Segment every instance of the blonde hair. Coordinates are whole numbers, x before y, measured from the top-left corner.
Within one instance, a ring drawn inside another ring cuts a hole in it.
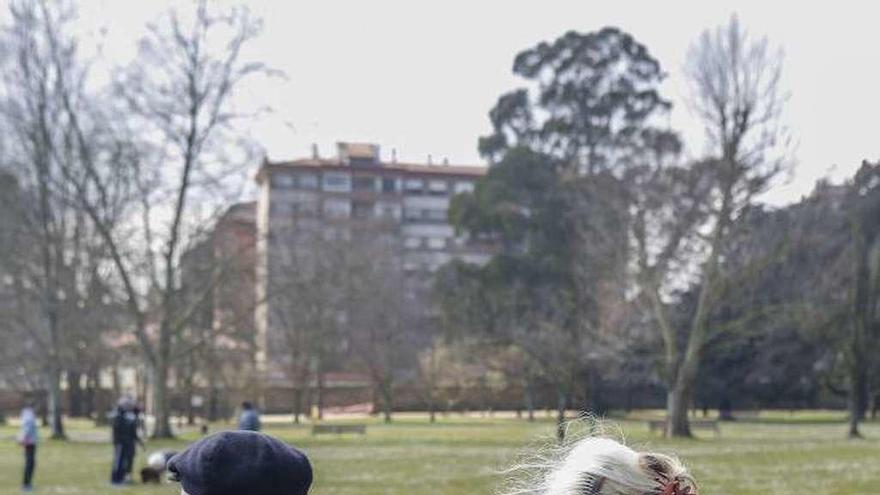
[[[573,442],[565,446],[537,455],[537,461],[528,461],[517,465],[509,471],[508,488],[502,491],[503,495],[698,495],[696,482],[681,463],[675,457],[654,453],[640,453],[610,438],[591,436]]]

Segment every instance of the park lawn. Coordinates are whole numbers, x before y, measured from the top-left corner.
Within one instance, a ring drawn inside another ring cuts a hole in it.
[[[532,424],[516,419],[454,417],[430,425],[420,418],[402,418],[390,426],[371,421],[366,437],[348,436],[311,436],[309,428],[272,424],[267,431],[305,449],[314,463],[316,479],[313,495],[491,494],[503,476],[498,473],[526,448],[540,446],[553,432],[553,423],[546,418]],[[702,486],[701,493],[712,495],[799,495],[807,493],[831,495],[880,493],[880,423],[864,425],[865,440],[851,441],[844,439],[845,424],[831,421],[840,414],[819,414],[807,415],[770,414],[771,421],[723,424],[720,439],[703,432],[698,440],[667,440],[650,436],[643,422],[631,420],[614,423],[631,446],[678,454],[692,469]],[[36,479],[39,494],[135,494],[152,495],[177,493],[176,486],[111,488],[107,483],[111,453],[104,430],[95,430],[82,423],[71,423],[73,442],[43,442],[39,451]],[[21,463],[19,448],[12,442],[13,428],[0,428],[0,493],[17,493]],[[150,442],[147,449],[181,448],[196,435],[189,432],[180,441]],[[138,467],[145,459],[139,451]]]

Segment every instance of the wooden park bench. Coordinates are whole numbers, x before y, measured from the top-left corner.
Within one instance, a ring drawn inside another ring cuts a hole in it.
[[[760,410],[737,410],[732,412],[732,416],[735,420],[740,421],[753,421],[759,419],[760,414]]]
[[[348,433],[366,435],[366,424],[317,424],[312,427],[312,435],[329,434],[343,434]]]
[[[701,429],[712,430],[716,436],[720,436],[720,428],[717,420],[704,419],[702,420],[690,420],[689,423],[691,429]],[[667,419],[660,419],[656,420],[647,420],[649,431],[651,433],[658,431],[663,434],[666,431]]]

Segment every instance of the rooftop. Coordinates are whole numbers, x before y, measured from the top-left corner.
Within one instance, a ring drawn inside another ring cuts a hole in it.
[[[460,176],[469,177],[482,177],[487,171],[487,167],[480,165],[460,165],[421,163],[409,163],[399,162],[394,159],[389,162],[379,160],[379,145],[366,143],[337,143],[338,157],[324,158],[317,156],[317,151],[309,158],[273,162],[266,158],[257,175],[257,182],[261,182],[267,173],[294,168],[311,168],[333,170],[370,170],[417,175]]]

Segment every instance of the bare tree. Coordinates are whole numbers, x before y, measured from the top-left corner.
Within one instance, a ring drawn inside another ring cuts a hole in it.
[[[101,285],[101,252],[95,245],[95,232],[81,211],[67,200],[72,188],[63,171],[66,161],[73,151],[70,140],[73,126],[66,114],[65,79],[80,87],[85,73],[77,53],[77,44],[69,28],[75,11],[64,3],[17,1],[9,5],[11,24],[3,30],[2,45],[6,55],[0,92],[0,116],[5,137],[4,164],[16,183],[2,197],[4,210],[13,215],[5,227],[17,237],[14,249],[5,253],[3,262],[13,266],[10,280],[17,294],[19,313],[13,321],[40,352],[53,438],[64,438],[60,383],[66,364],[77,357],[77,350],[95,342],[94,332],[73,334],[97,302],[88,293]]]
[[[382,411],[386,421],[392,421],[394,378],[403,366],[405,345],[411,343],[408,317],[415,309],[412,303],[407,307],[404,299],[405,283],[397,237],[389,235],[391,226],[378,219],[358,225],[341,224],[319,225],[306,219],[291,226],[287,236],[281,233],[269,242],[286,243],[274,250],[267,301],[273,328],[278,335],[278,344],[286,351],[273,360],[284,364],[284,372],[294,384],[294,420],[297,421],[303,409],[303,393],[314,390],[315,396],[306,398],[306,402],[316,401],[320,415],[323,408],[323,377],[328,370],[366,371],[382,401]],[[415,351],[410,354],[415,367]]]
[[[678,152],[673,142],[658,135],[649,142],[654,166],[643,176],[647,182],[637,209],[633,238],[637,246],[638,277],[643,298],[651,309],[664,342],[666,379],[669,387],[667,404],[668,434],[674,436],[690,436],[687,414],[704,349],[711,335],[710,316],[729,285],[722,282],[719,269],[723,250],[734,224],[786,165],[784,131],[779,118],[785,96],[780,90],[781,54],[770,49],[766,39],[751,40],[734,16],[727,26],[705,32],[690,49],[686,71],[691,84],[691,105],[704,125],[709,147],[709,158],[684,167],[670,166],[665,160]],[[671,295],[685,282],[698,288],[696,310],[683,329],[678,328],[668,315]]]
[[[348,250],[350,262],[347,270],[346,285],[348,291],[349,315],[347,329],[356,360],[367,370],[382,400],[382,412],[385,423],[391,422],[394,405],[395,378],[403,369],[415,367],[414,330],[424,311],[423,301],[419,301],[414,290],[407,290],[407,281],[403,271],[402,250],[398,237],[392,235],[380,224],[368,225],[355,235]]]
[[[156,418],[155,437],[171,437],[169,385],[174,337],[182,331],[198,305],[183,306],[178,299],[180,257],[185,248],[203,236],[203,226],[218,212],[230,189],[230,183],[251,157],[249,144],[232,133],[236,120],[244,115],[235,111],[231,99],[236,89],[247,76],[268,72],[263,64],[241,61],[242,47],[259,32],[260,24],[243,7],[222,14],[210,12],[205,2],[199,2],[188,25],[177,12],[171,12],[163,22],[150,26],[149,34],[141,40],[138,59],[116,79],[115,88],[123,107],[86,113],[75,96],[76,81],[58,77],[67,97],[65,115],[75,126],[71,137],[76,157],[65,170],[76,186],[74,200],[88,215],[102,239],[119,280],[134,331],[152,375],[151,380],[153,411]],[[95,139],[95,128],[107,127],[108,140]],[[124,122],[113,116],[125,115]],[[56,46],[56,56],[64,52]]]
[[[350,253],[346,250],[350,245],[343,237],[345,231],[316,225],[312,228],[296,225],[289,239],[290,243],[275,250],[266,301],[270,309],[270,324],[272,328],[267,337],[268,345],[277,356],[273,361],[283,365],[279,371],[292,381],[294,389],[293,407],[294,421],[299,422],[299,417],[313,401],[317,404],[319,417],[323,416],[324,375],[341,350],[348,316],[348,294],[345,288]],[[273,239],[269,242],[278,242],[282,239]]]

